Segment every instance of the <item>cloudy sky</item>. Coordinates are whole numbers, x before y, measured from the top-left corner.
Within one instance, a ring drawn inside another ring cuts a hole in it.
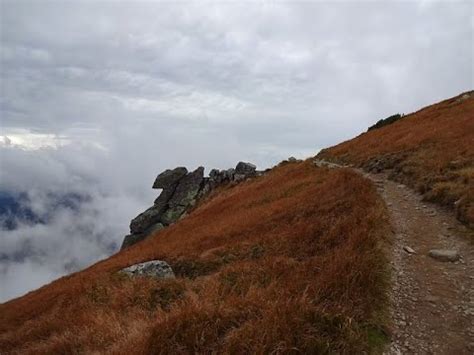
[[[84,267],[116,251],[128,229],[130,219],[153,202],[156,194],[150,187],[156,174],[164,169],[180,165],[228,168],[240,160],[252,161],[263,169],[289,156],[306,157],[325,147],[359,134],[375,121],[398,112],[405,113],[473,88],[473,3],[469,1],[245,1],[177,1],[44,1],[0,0],[1,43],[0,144],[0,192],[27,194],[27,207],[48,218],[44,225],[21,223],[15,231],[0,231],[0,302],[20,295],[67,273]],[[83,196],[77,208],[55,208],[58,199],[68,194]]]

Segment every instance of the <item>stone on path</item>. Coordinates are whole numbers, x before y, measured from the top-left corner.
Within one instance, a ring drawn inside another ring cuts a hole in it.
[[[454,250],[438,249],[434,249],[429,251],[428,255],[434,259],[444,262],[454,262],[459,260],[460,256],[458,252]]]

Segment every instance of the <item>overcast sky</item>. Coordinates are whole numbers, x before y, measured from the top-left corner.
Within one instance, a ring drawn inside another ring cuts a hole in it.
[[[157,194],[149,188],[156,174],[164,169],[180,165],[228,168],[243,160],[254,162],[261,168],[268,167],[289,156],[306,157],[325,147],[357,135],[377,120],[398,112],[406,113],[473,88],[473,1],[404,1],[224,2],[41,1],[1,0],[1,74],[0,191],[27,192],[35,208],[48,209],[49,193],[78,193],[91,197],[78,211],[62,211],[45,226],[24,226],[13,232],[0,232],[0,257],[0,301],[22,294],[71,270],[71,263],[80,268],[108,255],[117,248],[127,231],[129,220],[153,201]]]

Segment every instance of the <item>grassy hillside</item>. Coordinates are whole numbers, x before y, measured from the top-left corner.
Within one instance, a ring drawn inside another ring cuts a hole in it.
[[[365,133],[353,139],[322,151],[318,154],[318,158],[359,166],[375,172],[385,170],[389,172],[391,178],[404,183],[416,189],[423,194],[426,200],[437,202],[454,210],[461,221],[474,228],[474,94],[470,92],[425,108],[417,112],[403,117],[392,124]]]
[[[302,163],[290,163],[274,169],[267,175],[224,190],[205,201],[185,219],[148,239],[81,272],[65,277],[13,301],[0,305],[0,347],[2,354],[85,353],[97,352],[115,354],[176,353],[315,353],[338,352],[358,353],[375,348],[385,338],[382,329],[387,278],[386,261],[381,250],[382,239],[389,234],[385,207],[370,182],[348,169],[332,170],[314,167],[310,160]],[[171,280],[155,280],[144,278],[130,278],[117,273],[122,267],[152,259],[168,260],[178,277]]]

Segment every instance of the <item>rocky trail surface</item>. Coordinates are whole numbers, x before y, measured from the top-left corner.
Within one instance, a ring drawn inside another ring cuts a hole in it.
[[[392,337],[385,354],[460,354],[474,354],[474,237],[472,232],[458,221],[451,212],[432,204],[422,201],[421,196],[404,185],[387,179],[387,174],[368,174],[358,170],[373,182],[386,203],[390,216],[394,234],[389,253],[392,271],[390,299],[391,303]],[[434,259],[432,249],[452,252],[445,256],[457,261],[444,261],[443,256]],[[324,165],[332,168],[341,167],[335,164],[317,161],[316,165]]]

